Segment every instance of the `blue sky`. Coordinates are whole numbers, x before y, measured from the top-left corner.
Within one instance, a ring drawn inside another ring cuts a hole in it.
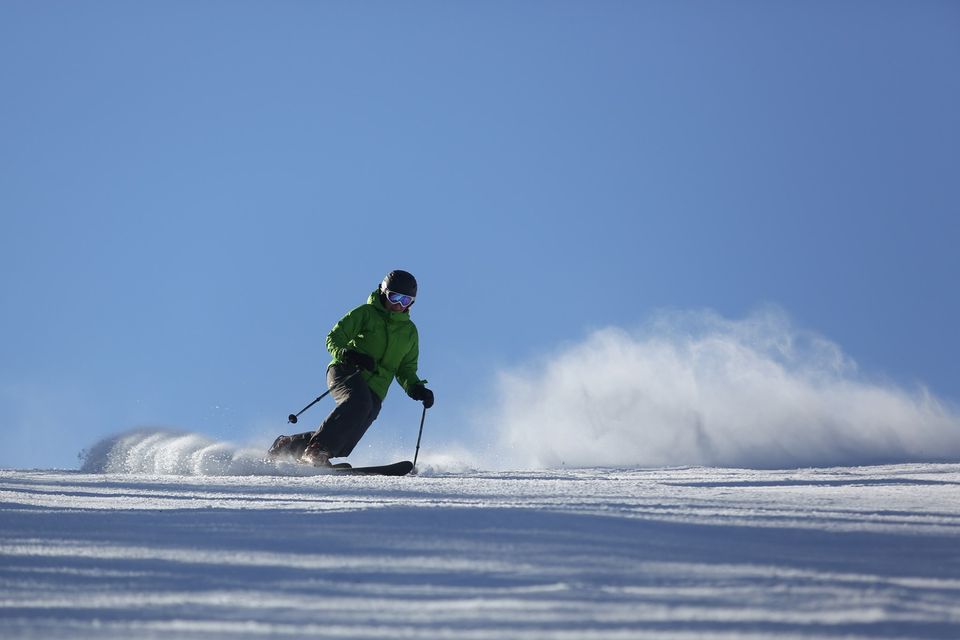
[[[960,186],[960,5],[950,2],[94,2],[6,1],[0,4],[0,304],[0,467],[76,466],[76,452],[115,432],[142,425],[174,426],[222,439],[252,440],[283,431],[285,417],[324,391],[325,333],[344,312],[361,303],[389,269],[404,268],[418,276],[422,292],[412,312],[422,335],[421,371],[438,395],[427,426],[428,441],[470,442],[469,416],[498,398],[491,391],[498,373],[582,340],[594,328],[639,326],[660,309],[711,309],[737,319],[764,305],[778,305],[798,324],[838,343],[866,374],[909,386],[922,384],[950,404],[960,400],[960,301],[957,294]],[[420,410],[394,386],[377,429],[414,442]],[[329,407],[309,413],[311,428]]]

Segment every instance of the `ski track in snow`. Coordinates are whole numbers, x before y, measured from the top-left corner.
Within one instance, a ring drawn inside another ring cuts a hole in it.
[[[0,470],[0,636],[4,638],[411,638],[450,639],[605,638],[960,638],[960,464],[909,464],[892,466],[770,471],[700,468],[637,470],[584,469],[532,472],[429,473],[402,478],[319,476],[193,476]]]

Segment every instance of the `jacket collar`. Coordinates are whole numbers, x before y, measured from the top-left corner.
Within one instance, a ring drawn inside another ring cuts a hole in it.
[[[410,307],[407,307],[403,312],[395,312],[391,311],[384,306],[381,299],[379,288],[372,292],[368,298],[367,303],[373,305],[378,311],[386,316],[389,321],[409,321],[410,319],[409,315]]]

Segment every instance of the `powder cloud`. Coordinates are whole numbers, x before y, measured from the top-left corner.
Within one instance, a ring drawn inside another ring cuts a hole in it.
[[[739,320],[730,320],[710,311],[663,313],[638,331],[608,328],[593,332],[582,343],[570,345],[536,363],[500,374],[498,413],[485,419],[498,426],[500,465],[510,467],[699,465],[756,468],[847,465],[960,458],[960,416],[924,388],[909,389],[864,375],[838,345],[814,333],[797,329],[781,309],[766,309]]]

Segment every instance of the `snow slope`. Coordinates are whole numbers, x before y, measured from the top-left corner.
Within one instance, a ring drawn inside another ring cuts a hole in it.
[[[404,478],[287,475],[288,468],[231,467],[225,453],[219,471],[244,475],[215,475],[181,464],[177,476],[122,470],[90,472],[0,470],[0,636],[4,638],[455,638],[459,639],[550,638],[960,638],[960,464],[937,464],[768,471],[698,468],[634,470],[576,469],[555,471],[443,473],[436,469]]]

